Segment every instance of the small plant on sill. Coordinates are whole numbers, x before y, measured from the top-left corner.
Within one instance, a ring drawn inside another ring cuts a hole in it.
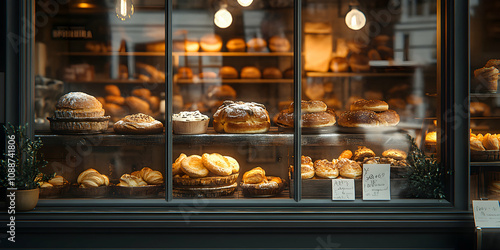
[[[9,123],[4,128],[6,134],[7,146],[3,155],[4,156],[0,163],[0,187],[14,187],[20,190],[26,190],[35,189],[39,187],[41,181],[47,181],[53,176],[47,175],[43,175],[40,171],[40,169],[45,167],[47,163],[40,152],[43,145],[40,138],[32,139],[27,135],[28,124],[25,125],[15,126]]]
[[[408,180],[407,196],[414,198],[441,199],[445,198],[443,179],[446,173],[442,164],[433,156],[427,157],[422,150],[418,148],[414,138],[408,135],[408,138],[411,144],[409,153],[407,159],[410,169],[407,180]]]

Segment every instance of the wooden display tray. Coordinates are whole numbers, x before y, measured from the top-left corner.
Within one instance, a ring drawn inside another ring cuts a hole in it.
[[[471,161],[477,162],[481,162],[498,161],[500,158],[500,151],[498,150],[494,150],[476,151],[472,150],[471,149],[470,154]]]
[[[242,182],[240,183],[240,187],[242,190],[243,195],[246,197],[250,197],[263,198],[276,196],[280,194],[283,190],[285,186],[285,182],[286,181],[281,178],[280,177],[281,181],[276,188],[266,188],[268,189],[261,188],[257,188],[258,184],[245,184]],[[269,178],[271,176],[268,176],[268,180]]]
[[[302,181],[302,198],[309,199],[326,199],[332,199],[332,183],[331,179],[306,179]],[[395,178],[390,180],[391,190],[391,198],[404,198],[404,192],[407,186],[407,179],[403,178]],[[362,198],[362,179],[355,179],[355,198]],[[293,182],[290,182],[290,190],[293,190]]]
[[[216,198],[218,197],[232,195],[235,191],[237,187],[237,182],[227,186],[215,187],[174,187],[173,192],[174,197],[179,198]]]
[[[136,198],[151,198],[158,197],[160,191],[164,189],[164,185],[148,185],[144,186],[138,187],[114,186],[112,187],[114,195],[117,197]]]
[[[43,199],[44,198],[50,199],[51,198],[60,198],[66,195],[70,187],[70,186],[68,183],[67,185],[57,186],[45,188],[40,188],[39,197]]]
[[[103,186],[91,188],[81,188],[76,184],[71,186],[71,190],[70,193],[73,197],[80,198],[102,198],[110,196],[111,191],[111,187],[107,186]]]
[[[194,187],[194,188],[203,186],[208,187],[227,186],[232,184],[235,183],[240,173],[236,173],[228,176],[217,176],[198,178],[191,178],[173,177],[173,186],[176,187]]]

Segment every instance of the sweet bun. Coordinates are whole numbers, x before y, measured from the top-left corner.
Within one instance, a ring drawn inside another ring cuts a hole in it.
[[[199,51],[200,45],[198,41],[188,40],[186,40],[185,43],[185,51],[188,52],[197,52]]]
[[[55,116],[57,118],[69,118],[92,117],[102,117],[105,112],[102,108],[102,104],[94,97],[85,93],[81,92],[71,92],[62,96],[59,100],[56,105]]]
[[[135,113],[144,113],[146,114],[150,112],[150,107],[148,102],[143,100],[140,98],[134,96],[130,96],[126,98],[125,97],[125,102],[128,107],[130,108],[130,112]]]
[[[280,70],[278,68],[274,67],[266,67],[262,72],[262,78],[265,79],[280,79],[282,78],[282,74]]]
[[[311,158],[308,156],[301,156],[301,178],[304,179],[309,179],[313,177],[314,177],[315,173],[314,169],[314,165]]]
[[[116,96],[121,96],[121,93],[119,88],[115,85],[106,85],[105,87],[105,91],[107,95]]]
[[[222,40],[220,36],[215,34],[205,34],[200,40],[200,46],[203,51],[208,52],[217,52],[221,51],[222,45]]]
[[[353,160],[356,161],[362,161],[366,158],[375,157],[375,153],[370,149],[364,146],[358,146],[358,149],[355,151]]]
[[[349,65],[347,59],[343,57],[335,57],[331,60],[330,67],[331,71],[334,72],[347,72],[349,69]]]
[[[323,178],[328,178],[332,179],[333,178],[337,178],[339,174],[339,172],[337,168],[334,164],[333,162],[326,160],[316,160],[314,163],[314,167],[316,176]]]
[[[191,69],[192,68],[186,67],[180,67],[178,70],[178,71],[177,75],[179,79],[192,79],[193,77],[193,73]]]
[[[380,124],[379,120],[376,113],[372,111],[366,110],[360,110],[358,111],[348,111],[342,112],[338,118],[338,125],[344,127],[372,127],[379,126]]]
[[[202,79],[215,79],[217,78],[217,74],[214,72],[208,71],[203,72],[199,73],[199,78]]]
[[[237,133],[264,133],[268,131],[270,127],[270,121],[268,113],[264,105],[252,102],[242,102],[224,101],[223,105],[218,108],[213,117],[213,125],[216,132]]]
[[[229,52],[245,52],[246,48],[246,44],[244,39],[240,38],[232,38],[234,39],[230,39],[226,44],[226,47]]]
[[[404,151],[396,149],[387,149],[389,150],[385,150],[382,154],[383,157],[391,158],[397,160],[405,160],[407,157],[407,153]]]
[[[291,46],[289,40],[284,37],[278,36],[274,36],[269,39],[269,49],[274,52],[287,52],[289,51]]]
[[[183,153],[182,152],[172,165],[172,176],[179,175],[177,174],[182,174],[183,172],[181,168],[181,162],[188,156]]]
[[[238,173],[240,168],[238,161],[232,157],[228,156],[224,156],[224,159],[225,157],[228,164],[231,168],[232,170],[232,174]]]
[[[222,79],[237,79],[238,77],[238,72],[234,67],[228,66],[224,66],[220,68],[219,74]]]
[[[244,184],[255,184],[260,183],[266,180],[265,171],[265,170],[260,167],[255,167],[257,168],[254,168],[249,171],[245,172],[242,178]]]
[[[249,52],[265,52],[267,49],[267,43],[264,39],[260,38],[253,38],[248,41],[247,42],[247,47]]]
[[[338,167],[340,176],[346,178],[357,178],[361,176],[362,174],[362,169],[360,165],[356,162],[348,159],[340,159],[336,161],[335,165]]]
[[[134,96],[138,97],[144,100],[148,100],[151,96],[151,91],[148,89],[144,88],[140,88],[138,89],[134,89],[131,94]]]
[[[155,134],[163,132],[163,124],[152,117],[148,115],[141,113],[136,113],[138,114],[129,115],[123,118],[114,124],[113,128],[116,133],[125,134]]]
[[[351,159],[353,155],[352,151],[348,150],[344,150],[340,155],[338,158],[340,159],[344,158],[345,159]]]
[[[217,153],[207,154],[209,153],[204,153],[202,156],[202,160],[203,164],[208,170],[214,174],[221,176],[226,176],[231,175],[233,170],[231,166],[228,163],[227,159],[223,156]]]
[[[368,110],[378,112],[386,111],[389,107],[387,103],[383,101],[379,100],[370,100],[360,99],[351,104],[350,109],[352,111],[364,110]]]
[[[105,97],[106,103],[120,105],[124,105],[125,103],[125,98],[121,96],[119,96],[109,95]]]
[[[241,75],[240,73],[242,79],[260,79],[261,77],[261,73],[259,69],[255,67],[251,66],[247,66],[247,67],[242,68],[241,73]]]
[[[400,119],[400,117],[396,111],[392,110],[388,110],[383,112],[377,113],[377,117],[381,126],[395,126],[399,123]]]
[[[181,170],[187,175],[192,178],[198,178],[205,177],[209,174],[209,170],[203,165],[202,157],[198,155],[192,155],[187,157],[181,161]]]

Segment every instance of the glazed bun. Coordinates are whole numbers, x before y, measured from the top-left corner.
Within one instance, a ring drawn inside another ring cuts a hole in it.
[[[246,44],[244,39],[240,38],[232,38],[234,39],[230,39],[226,44],[226,47],[229,52],[245,52],[246,48]]]
[[[267,49],[267,43],[264,39],[260,38],[251,38],[247,43],[247,47],[249,52],[265,52]]]
[[[241,71],[241,78],[244,79],[260,79],[261,77],[261,73],[259,69],[255,67],[251,66],[246,66],[248,67],[244,67]]]
[[[216,132],[223,133],[221,132],[230,133],[264,133],[268,131],[270,127],[270,121],[268,113],[264,105],[252,102],[241,102],[225,101],[222,106],[220,106],[213,116],[213,125]]]
[[[220,36],[215,34],[207,34],[203,36],[200,41],[200,46],[203,51],[208,52],[217,52],[221,51],[222,45],[222,40]]]
[[[279,36],[274,36],[269,39],[269,49],[274,52],[288,52],[290,49],[290,42],[286,38]]]
[[[100,117],[104,116],[105,111],[102,107],[102,103],[94,97],[85,93],[81,92],[71,92],[66,94],[61,97],[56,105],[55,116],[57,118],[67,118],[90,117]]]
[[[368,100],[360,99],[362,100],[358,100],[351,104],[350,109],[352,111],[364,110],[368,110],[378,112],[387,111],[389,107],[387,103],[383,101],[379,100]]]
[[[282,78],[282,74],[280,70],[278,68],[272,67],[267,67],[262,71],[262,75],[263,79],[280,79]]]
[[[238,77],[238,72],[234,67],[228,66],[224,66],[220,68],[219,74],[222,79],[237,79]]]

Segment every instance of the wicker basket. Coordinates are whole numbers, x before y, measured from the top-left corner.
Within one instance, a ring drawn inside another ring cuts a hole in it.
[[[496,150],[495,150],[475,151],[471,150],[471,161],[480,162],[494,161],[498,161],[500,158],[500,151]]]

